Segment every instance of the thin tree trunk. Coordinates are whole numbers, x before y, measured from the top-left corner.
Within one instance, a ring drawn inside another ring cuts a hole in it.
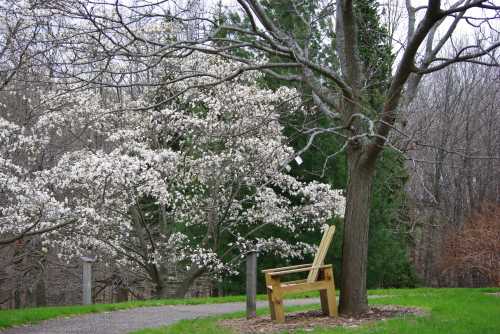
[[[340,302],[340,312],[344,314],[358,314],[368,310],[366,287],[367,261],[368,249],[369,214],[370,210],[373,178],[375,168],[374,163],[367,163],[363,157],[362,150],[353,151],[348,153],[348,169],[347,198],[345,218],[342,257],[342,272]]]

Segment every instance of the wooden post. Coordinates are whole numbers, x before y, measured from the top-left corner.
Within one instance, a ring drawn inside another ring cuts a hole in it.
[[[257,279],[257,251],[251,251],[247,254],[246,261],[246,295],[247,299],[246,308],[246,315],[247,319],[256,318],[256,301]]]
[[[334,282],[333,270],[331,267],[325,269],[322,271],[323,279],[328,282],[328,286],[325,290],[320,290],[320,297],[323,314],[332,317],[337,317],[338,313],[336,299],[335,287]]]
[[[273,307],[272,307],[274,315],[274,319],[278,323],[285,323],[285,317],[283,301],[283,292],[281,286],[281,280],[280,276],[271,276],[272,297]]]
[[[83,262],[83,271],[82,294],[83,292],[82,299],[82,304],[84,305],[88,305],[92,304],[92,263],[95,262],[96,258],[86,257],[80,257]]]
[[[269,273],[265,273],[265,278],[266,288],[268,299],[269,307],[270,311],[270,315],[272,320],[276,320],[274,305],[273,298],[273,291],[271,287],[272,283],[272,278]]]

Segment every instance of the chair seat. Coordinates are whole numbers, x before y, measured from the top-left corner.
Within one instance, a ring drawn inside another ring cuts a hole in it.
[[[301,280],[292,281],[284,282],[283,282],[279,285],[282,287],[287,287],[302,284],[307,282],[306,278]],[[267,288],[272,290],[274,288],[270,285],[267,285]]]

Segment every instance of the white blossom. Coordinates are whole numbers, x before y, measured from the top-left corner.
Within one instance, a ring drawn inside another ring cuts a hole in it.
[[[188,267],[203,267],[215,274],[232,273],[235,269],[234,255],[243,255],[252,248],[286,258],[300,258],[315,251],[313,246],[264,233],[268,228],[279,229],[291,236],[300,236],[299,231],[319,230],[335,214],[343,216],[346,202],[341,192],[318,182],[303,183],[283,171],[282,165],[297,155],[287,144],[278,113],[297,107],[296,91],[283,87],[275,91],[258,88],[254,83],[260,74],[247,72],[234,81],[215,86],[188,90],[157,110],[145,109],[139,112],[133,109],[148,103],[141,100],[125,100],[123,111],[117,113],[106,107],[89,92],[73,93],[70,97],[46,92],[42,105],[48,107],[29,129],[0,117],[0,182],[5,199],[1,203],[0,233],[20,233],[30,227],[34,230],[48,228],[66,221],[72,223],[63,229],[57,229],[43,235],[43,245],[56,244],[62,257],[79,256],[90,250],[107,255],[109,260],[124,266],[134,266],[142,270],[150,265],[161,266],[166,263],[182,263]],[[82,141],[58,155],[53,164],[41,170],[26,169],[24,161],[36,160],[38,154],[54,143],[68,137],[70,133],[82,133]],[[194,54],[190,57],[168,64],[180,73],[203,66],[207,72],[223,75],[237,68],[237,64]],[[210,81],[207,77],[195,77],[168,85],[168,92],[183,92],[186,87]],[[219,246],[219,237],[230,241],[230,245]],[[98,135],[99,142],[90,139]]]

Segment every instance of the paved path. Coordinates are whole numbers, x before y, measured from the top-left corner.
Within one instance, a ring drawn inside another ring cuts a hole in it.
[[[210,304],[198,305],[177,305],[154,307],[144,307],[125,310],[101,313],[97,313],[49,320],[33,325],[16,327],[0,331],[0,334],[125,334],[132,331],[144,328],[157,327],[167,325],[183,319],[189,319],[232,312],[245,310],[245,303],[237,303]],[[319,299],[291,299],[285,301],[286,305],[304,305],[308,304],[319,303]],[[259,301],[256,307],[267,307],[267,301]]]

